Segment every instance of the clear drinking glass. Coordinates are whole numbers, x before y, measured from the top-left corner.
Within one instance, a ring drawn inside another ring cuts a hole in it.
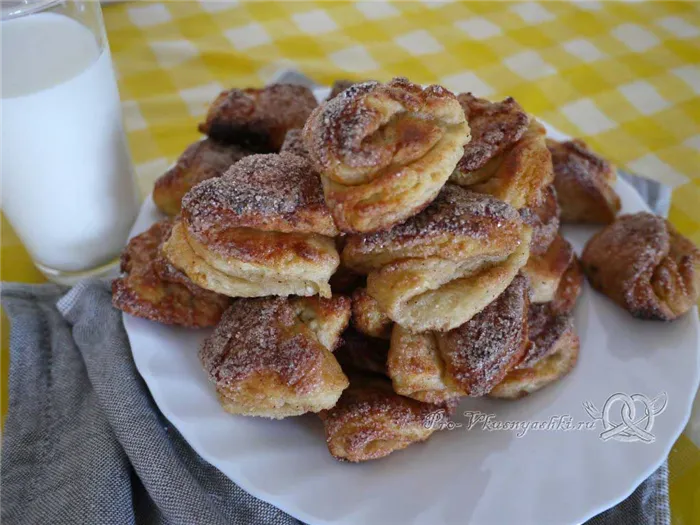
[[[2,39],[1,84],[1,157],[2,209],[31,255],[36,266],[48,279],[70,285],[86,276],[112,273],[139,209],[139,198],[123,127],[120,100],[99,1],[29,0],[10,2],[3,0],[0,34]]]

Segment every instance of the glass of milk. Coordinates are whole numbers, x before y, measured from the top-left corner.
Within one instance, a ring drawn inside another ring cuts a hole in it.
[[[71,285],[83,277],[112,274],[139,208],[138,192],[123,128],[119,94],[98,1],[44,0],[3,1],[0,35],[2,41],[0,118],[1,124],[1,199],[3,212],[22,240],[40,271],[50,280]]]

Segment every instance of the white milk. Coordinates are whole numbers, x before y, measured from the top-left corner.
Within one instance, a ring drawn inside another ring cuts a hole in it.
[[[122,125],[120,101],[108,47],[102,52],[91,32],[75,20],[59,14],[41,13],[2,22],[2,105],[1,109],[2,203],[3,210],[36,262],[52,269],[69,272],[91,269],[115,258],[123,247],[138,210],[138,197]]]

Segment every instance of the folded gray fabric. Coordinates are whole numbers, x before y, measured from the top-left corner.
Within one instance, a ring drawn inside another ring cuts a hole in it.
[[[274,507],[251,496],[200,458],[159,412],[134,365],[120,313],[111,306],[111,294],[106,284],[86,281],[69,291],[53,285],[3,285],[2,301],[11,323],[10,407],[4,431],[2,453],[2,524],[120,524],[138,523],[199,524],[295,524],[299,522]]]
[[[625,500],[616,506],[600,514],[587,522],[587,525],[670,525],[670,513],[668,487],[668,465],[666,461]]]
[[[95,281],[81,283],[70,291],[54,285],[4,284],[1,299],[11,322],[10,407],[4,430],[2,452],[2,521],[3,525],[80,524],[290,524],[299,522],[272,506],[249,495],[197,455],[158,410],[135,367],[121,319],[121,313],[112,308],[109,288],[103,283]],[[624,502],[588,522],[597,525],[665,525],[669,523],[667,468],[665,464]]]
[[[650,208],[653,213],[667,218],[670,208],[672,193],[672,188],[657,181],[652,180],[618,169],[618,176],[622,179],[631,184],[644,200]]]

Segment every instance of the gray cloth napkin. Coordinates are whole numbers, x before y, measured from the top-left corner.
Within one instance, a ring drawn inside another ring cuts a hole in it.
[[[301,522],[248,494],[197,455],[158,410],[135,367],[119,311],[112,308],[110,290],[103,282],[84,282],[69,290],[53,285],[4,284],[1,299],[11,323],[10,407],[4,430],[2,452],[2,523],[6,525],[153,524],[296,524]],[[668,471],[665,463],[625,501],[588,522],[597,525],[668,525]]]
[[[119,310],[112,308],[109,288],[101,282],[84,282],[69,291],[54,285],[4,284],[1,299],[11,323],[10,344],[10,406],[2,438],[2,524],[161,524],[295,524],[300,523],[280,510],[249,495],[197,455],[158,410],[135,367]]]

